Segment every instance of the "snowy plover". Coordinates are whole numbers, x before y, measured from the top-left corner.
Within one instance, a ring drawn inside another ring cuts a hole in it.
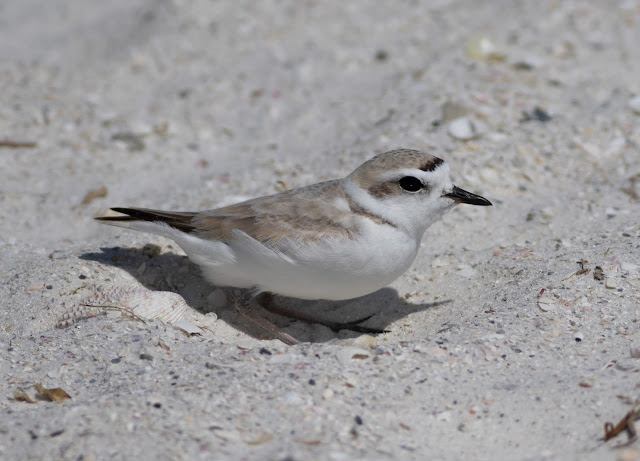
[[[424,231],[458,203],[486,206],[492,205],[488,200],[454,186],[450,179],[448,165],[438,157],[417,150],[400,149],[378,155],[365,162],[344,178],[311,185],[217,209],[198,212],[179,212],[134,208],[111,208],[125,215],[95,218],[102,223],[154,233],[173,239],[202,270],[205,278],[214,284],[251,289],[235,302],[239,312],[286,343],[293,344],[297,341],[257,313],[256,302],[271,310],[308,321],[325,324],[333,329],[348,328],[357,331],[376,332],[380,330],[349,324],[323,321],[301,313],[294,313],[274,304],[271,293],[303,299],[343,300],[363,296],[386,286],[405,272],[415,260]]]

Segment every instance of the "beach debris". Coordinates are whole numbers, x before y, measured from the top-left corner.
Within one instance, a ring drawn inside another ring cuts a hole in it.
[[[370,351],[359,347],[343,347],[336,353],[336,357],[342,365],[349,365],[352,361],[357,360],[364,360],[370,357]]]
[[[203,335],[204,331],[194,324],[185,320],[181,320],[171,323],[173,327],[182,331],[187,334],[187,336],[199,335]]]
[[[132,132],[120,132],[112,134],[111,140],[124,145],[131,152],[144,150],[146,146],[141,136]]]
[[[628,441],[615,447],[618,448],[625,447],[630,445],[636,441],[638,437],[637,434],[637,430],[633,421],[640,419],[640,405],[636,404],[615,426],[610,422],[606,422],[604,425],[604,433],[605,431],[604,440],[605,442],[617,436],[624,431],[627,431]]]
[[[470,38],[467,43],[466,50],[467,56],[474,60],[487,62],[491,61],[498,62],[506,60],[506,54],[500,51],[494,42],[489,37],[480,35],[477,35]]]
[[[589,260],[583,259],[579,261],[577,261],[577,263],[580,267],[580,268],[576,273],[576,275],[584,275],[588,274],[591,270],[591,269],[585,267]]]
[[[548,122],[552,120],[552,116],[540,107],[535,107],[530,113],[525,111],[522,112],[522,117],[520,120],[521,123],[531,121]]]
[[[34,282],[26,287],[25,290],[26,293],[29,293],[37,291],[41,291],[46,289],[46,284],[41,282]]]
[[[544,312],[548,312],[556,310],[556,306],[555,302],[551,297],[547,296],[542,296],[544,297],[539,298],[537,302],[538,307]]]
[[[144,322],[145,319],[156,319],[166,323],[172,323],[182,320],[189,308],[184,299],[178,293],[162,291],[152,291],[141,287],[127,288],[114,287],[96,293],[68,309],[58,320],[56,328],[66,328],[80,321],[97,316],[109,310],[114,310],[140,321]]]
[[[594,270],[593,276],[595,280],[601,281],[605,279],[604,271],[603,270],[601,266],[596,266]]]
[[[563,281],[572,279],[572,278],[576,276],[580,276],[588,274],[591,270],[585,266],[588,264],[588,260],[584,259],[583,259],[579,261],[577,261],[577,263],[580,267],[581,268],[571,273],[561,280],[563,280]]]
[[[39,395],[54,402],[62,403],[68,399],[71,399],[71,396],[65,391],[61,388],[45,388],[41,383],[35,383],[34,386]]]
[[[514,69],[519,70],[533,70],[542,67],[544,64],[544,60],[539,56],[529,55],[515,61],[512,65]]]
[[[244,441],[247,445],[254,446],[262,445],[271,441],[274,439],[274,435],[270,433],[262,431],[259,434],[256,438],[248,440],[244,440]]]
[[[610,289],[616,289],[618,288],[618,284],[616,280],[611,278],[606,278],[605,283],[605,288]]]
[[[387,50],[381,49],[380,49],[376,51],[375,56],[375,60],[380,62],[385,61],[389,58],[389,54]]]
[[[18,388],[14,393],[13,398],[14,400],[19,401],[23,401],[29,403],[36,403],[36,400],[35,400],[26,393],[22,388]]]
[[[556,310],[556,304],[554,299],[550,296],[544,294],[546,289],[541,289],[539,293],[538,292],[537,303],[538,307],[544,312],[548,312]]]
[[[104,186],[97,189],[89,190],[84,197],[80,205],[87,205],[94,201],[95,199],[100,198],[106,197],[108,193],[108,189]]]
[[[37,142],[27,141],[18,141],[6,139],[0,141],[0,147],[11,148],[37,148]]]

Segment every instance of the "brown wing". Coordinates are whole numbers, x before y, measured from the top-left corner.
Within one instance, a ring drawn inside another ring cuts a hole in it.
[[[336,206],[333,201],[346,198],[338,181],[329,181],[221,208],[199,212],[176,212],[137,208],[111,208],[128,216],[95,218],[103,222],[127,222],[140,221],[163,222],[184,232],[196,234],[200,237],[224,242],[232,239],[232,233],[234,229],[242,231],[260,242],[273,244],[286,237],[301,241],[312,241],[334,236],[353,238],[357,232],[355,219],[349,211]]]
[[[336,206],[334,201],[345,198],[339,181],[329,181],[265,197],[259,198],[222,208],[199,213],[193,220],[197,233],[205,238],[226,241],[232,237],[232,231],[237,228],[260,242],[273,244],[286,237],[301,241],[311,241],[340,236],[352,238],[357,231],[355,219],[349,212]]]

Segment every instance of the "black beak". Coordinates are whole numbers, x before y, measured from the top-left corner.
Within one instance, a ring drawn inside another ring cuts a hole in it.
[[[450,198],[454,200],[458,203],[464,203],[473,205],[484,206],[492,206],[492,203],[486,199],[480,196],[466,191],[454,185],[452,192],[451,192],[443,196]]]

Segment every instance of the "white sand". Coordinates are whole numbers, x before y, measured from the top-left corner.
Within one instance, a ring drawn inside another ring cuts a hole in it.
[[[37,142],[37,147],[0,148],[0,378],[0,458],[5,459],[583,459],[640,459],[640,445],[614,449],[627,435],[603,444],[603,423],[617,421],[632,407],[617,395],[640,398],[640,362],[630,351],[640,347],[640,117],[627,104],[640,90],[640,2],[520,2],[502,1],[364,2],[279,2],[117,0],[109,2],[61,1],[4,2],[0,9],[0,140]],[[285,331],[307,343],[290,348],[246,324],[229,305],[214,308],[207,300],[213,290],[172,241],[97,225],[91,218],[112,206],[144,206],[169,209],[202,209],[344,175],[373,154],[400,147],[428,150],[450,162],[455,184],[493,200],[494,208],[460,206],[429,230],[414,266],[390,287],[361,299],[339,303],[289,301],[289,305],[344,322],[375,313],[366,325],[392,330],[374,340],[278,318]],[[203,328],[204,335],[190,337],[162,322],[118,318],[113,312],[56,330],[56,321],[86,297],[143,286],[153,291],[175,291],[188,302],[188,320]],[[480,137],[467,141],[453,139],[440,121],[446,101],[462,104],[480,129]],[[35,397],[34,383],[65,389],[73,398],[62,405],[41,400],[34,404],[12,400],[18,388]],[[494,41],[503,60],[484,62],[468,57],[467,42],[477,35]],[[553,117],[548,122],[522,120],[538,106]],[[140,250],[147,242],[161,246],[161,254],[151,257]],[[86,193],[103,187],[107,194],[82,205]],[[572,275],[583,258],[590,273]],[[601,266],[607,280],[593,279],[595,266]]]

